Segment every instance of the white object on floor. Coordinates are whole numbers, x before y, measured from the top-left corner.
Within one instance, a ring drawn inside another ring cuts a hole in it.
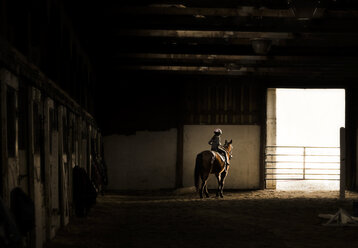
[[[358,226],[358,217],[351,216],[348,212],[341,208],[340,208],[338,212],[332,215],[333,214],[319,214],[318,217],[328,219],[330,220],[326,223],[322,225],[326,226]]]

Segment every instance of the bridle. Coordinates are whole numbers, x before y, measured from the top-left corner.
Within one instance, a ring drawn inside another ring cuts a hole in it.
[[[228,152],[228,147],[230,144],[226,146],[223,146],[223,147],[228,154],[229,154],[229,155],[230,160],[233,156],[232,153],[232,149],[229,151]],[[232,147],[230,148],[234,148],[233,147],[231,144]]]

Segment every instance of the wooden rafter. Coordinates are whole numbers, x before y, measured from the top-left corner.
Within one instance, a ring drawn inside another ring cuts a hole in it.
[[[228,31],[204,30],[166,30],[144,29],[129,29],[125,30],[121,30],[113,31],[116,35],[121,36],[148,37],[157,37],[180,38],[196,38],[219,39],[246,39],[265,38],[275,40],[288,40],[292,39],[307,40],[358,40],[358,33],[351,33],[317,32],[316,33],[310,32],[293,33],[289,32],[258,32],[238,31],[234,31],[226,30]]]
[[[121,58],[143,59],[152,60],[197,60],[210,61],[208,60],[217,61],[270,61],[293,62],[320,62],[324,61],[337,63],[336,57],[332,56],[278,56],[252,55],[232,55],[210,54],[176,54],[154,53],[122,53],[114,56],[114,57]],[[341,57],[338,63],[347,62],[356,62],[356,58],[354,56],[350,57]]]
[[[132,15],[136,16],[143,15],[153,15],[176,16],[197,16],[198,18],[203,17],[210,16],[233,17],[244,17],[248,16],[259,17],[288,18],[296,18],[291,8],[281,9],[274,9],[263,7],[258,8],[254,6],[239,6],[235,8],[197,8],[181,6],[163,5],[153,5],[151,6],[126,6],[118,8],[105,9],[105,14],[110,16],[123,15]],[[317,8],[313,17],[315,19],[324,17],[337,18],[358,18],[358,11],[349,9],[347,10],[331,10],[323,8]]]

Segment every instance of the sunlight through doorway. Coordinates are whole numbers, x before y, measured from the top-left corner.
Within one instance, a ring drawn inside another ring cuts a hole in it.
[[[339,162],[340,128],[345,126],[345,89],[276,89],[276,139],[275,150],[276,156],[274,160],[275,164],[275,169],[271,171],[276,180],[275,188],[278,190],[339,190],[340,167]]]

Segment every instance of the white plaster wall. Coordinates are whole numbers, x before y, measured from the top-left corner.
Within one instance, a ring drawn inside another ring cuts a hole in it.
[[[216,128],[221,128],[223,132],[221,139],[224,145],[225,139],[233,141],[233,156],[228,175],[225,182],[225,188],[236,189],[252,189],[259,188],[259,178],[260,172],[259,168],[260,154],[260,126],[254,125],[225,125],[221,126],[203,125],[186,125],[184,128],[184,146],[183,169],[183,181],[184,187],[189,187],[194,186],[194,168],[196,155],[202,151],[211,149],[208,142],[214,134],[213,131]],[[217,188],[217,181],[215,175],[210,175],[208,183],[209,188]]]
[[[172,129],[168,131],[154,132],[145,131],[138,132],[134,135],[127,136],[123,135],[104,136],[104,153],[107,166],[109,183],[107,188],[114,190],[147,190],[169,188],[174,188],[175,184],[175,178],[177,146],[177,129]]]

